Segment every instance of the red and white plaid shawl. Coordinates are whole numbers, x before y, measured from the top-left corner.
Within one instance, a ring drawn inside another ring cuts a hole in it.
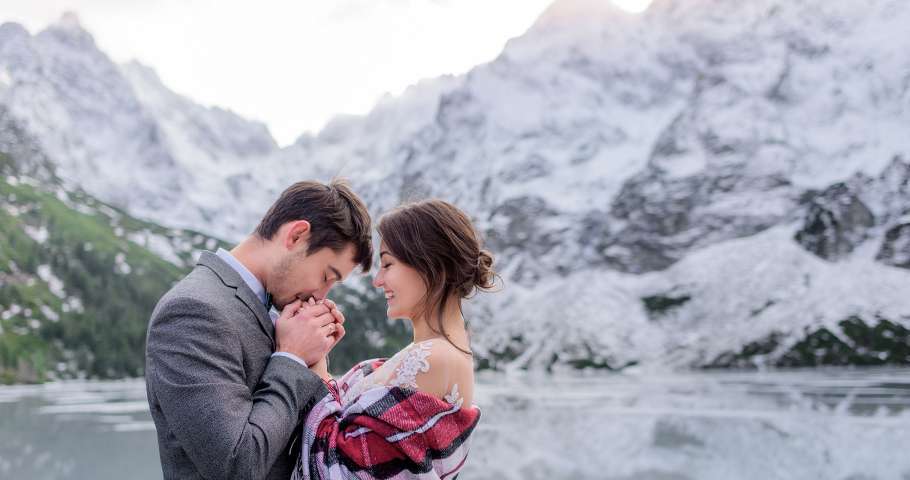
[[[345,394],[384,363],[385,359],[363,361],[353,368],[339,381],[328,382],[329,393],[312,408],[304,424],[301,449],[292,480],[385,479],[454,479],[465,463],[469,448],[470,437],[479,420],[480,410],[474,406],[463,409],[429,394],[405,387],[377,386],[366,390],[345,404],[342,399]]]

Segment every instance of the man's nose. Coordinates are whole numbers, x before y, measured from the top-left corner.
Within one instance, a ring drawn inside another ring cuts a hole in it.
[[[331,286],[327,286],[322,289],[316,291],[313,295],[314,297],[317,301],[325,299],[327,296],[328,291],[330,290]]]

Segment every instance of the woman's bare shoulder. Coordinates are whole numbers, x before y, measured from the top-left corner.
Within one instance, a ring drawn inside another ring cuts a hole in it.
[[[441,399],[448,400],[452,397],[453,390],[463,397],[473,392],[473,361],[472,356],[462,351],[444,339],[436,339],[429,341],[430,346],[423,346],[430,354],[426,356],[427,368],[416,376],[416,383],[419,390],[429,393]]]

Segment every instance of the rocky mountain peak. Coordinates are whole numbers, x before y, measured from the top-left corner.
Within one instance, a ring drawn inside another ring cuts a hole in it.
[[[38,35],[44,38],[51,38],[60,43],[68,45],[75,48],[86,49],[97,49],[93,35],[82,25],[78,15],[72,11],[68,11],[63,13],[59,20],[51,25]]]

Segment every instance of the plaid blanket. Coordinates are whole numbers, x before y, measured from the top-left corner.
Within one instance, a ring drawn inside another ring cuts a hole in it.
[[[346,393],[350,392],[373,371],[384,363],[384,359],[361,362],[338,381],[327,382],[329,393],[312,408],[304,423],[300,454],[292,480],[387,479],[455,479],[463,466],[469,449],[470,437],[479,420],[480,412],[476,407],[462,409],[460,404],[453,404],[412,388],[377,386],[368,388],[354,398],[346,398]]]

